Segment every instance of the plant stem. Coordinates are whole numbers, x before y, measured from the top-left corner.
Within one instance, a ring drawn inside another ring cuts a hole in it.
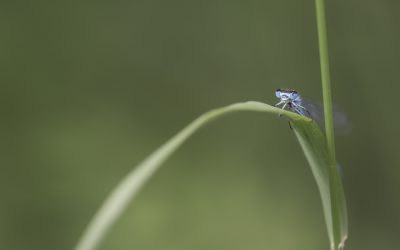
[[[325,130],[327,142],[327,147],[330,154],[333,162],[336,162],[334,132],[333,122],[332,105],[331,89],[330,78],[329,61],[328,50],[327,33],[325,11],[325,0],[316,0],[316,11],[318,31],[319,48],[322,84],[323,97],[325,120]]]
[[[325,120],[325,130],[328,154],[331,158],[330,175],[330,189],[331,209],[333,236],[333,242],[331,242],[331,250],[343,249],[345,240],[347,239],[347,212],[346,203],[340,177],[337,172],[336,167],[335,143],[334,138],[333,116],[330,77],[329,62],[328,49],[327,32],[325,12],[325,0],[315,0],[318,34],[320,58],[322,85]]]

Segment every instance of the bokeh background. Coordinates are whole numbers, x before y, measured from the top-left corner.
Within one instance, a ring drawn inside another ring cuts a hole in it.
[[[253,100],[275,104],[275,88],[292,87],[310,99],[321,101],[321,92],[314,1],[287,0],[283,1],[228,0],[204,1],[163,0],[105,1],[16,1],[4,0],[0,7],[1,119],[0,196],[0,249],[15,250],[72,249],[91,217],[108,193],[132,167],[187,124],[205,111],[235,102]],[[186,143],[153,178],[115,227],[100,249],[192,249],[226,250],[259,249],[328,249],[329,245],[318,192],[311,173],[295,137],[284,119],[259,113],[240,113],[225,117],[204,128]],[[398,95],[399,91],[400,31],[400,2],[389,0],[327,1],[333,98],[347,113],[353,123],[350,135],[337,137],[337,155],[344,169],[343,179],[348,202],[350,231],[347,249],[395,250],[400,248],[400,177]]]

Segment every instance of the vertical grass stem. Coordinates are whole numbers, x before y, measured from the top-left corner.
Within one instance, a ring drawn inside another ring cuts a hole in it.
[[[335,148],[334,131],[333,123],[332,104],[331,89],[330,76],[329,63],[328,48],[327,33],[325,11],[325,0],[316,0],[316,12],[318,31],[319,49],[320,57],[321,75],[323,96],[325,120],[325,128],[327,143],[328,150],[331,155],[333,162],[336,162]]]
[[[325,0],[315,0],[316,8],[316,14],[318,34],[320,59],[322,85],[325,120],[325,133],[328,153],[330,157],[329,176],[330,195],[331,205],[332,233],[331,237],[331,250],[340,250],[344,249],[344,243],[347,238],[348,232],[347,211],[345,198],[340,176],[338,174],[336,167],[335,143],[334,134],[332,104],[329,62],[328,50],[327,31],[325,11]]]

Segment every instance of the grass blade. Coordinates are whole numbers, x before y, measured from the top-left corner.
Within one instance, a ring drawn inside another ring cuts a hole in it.
[[[149,179],[166,160],[196,131],[209,122],[224,115],[235,112],[244,111],[262,112],[285,116],[290,119],[291,123],[310,164],[318,185],[323,202],[324,212],[330,238],[333,232],[332,225],[335,218],[332,214],[332,210],[330,205],[332,202],[331,197],[330,174],[338,174],[334,170],[332,173],[328,168],[330,159],[326,153],[326,146],[325,139],[315,122],[306,117],[259,102],[247,102],[243,103],[238,103],[210,111],[202,115],[187,126],[139,164],[116,186],[92,219],[74,250],[94,250],[99,246],[113,226]]]
[[[308,161],[318,186],[322,202],[327,229],[331,247],[332,250],[343,249],[345,240],[347,239],[347,207],[342,184],[336,164],[329,153],[324,135],[318,126],[314,121],[310,122],[298,121],[293,123],[293,128],[305,155]]]
[[[326,23],[325,12],[325,0],[315,0],[316,8],[317,26],[318,32],[319,50],[320,56],[321,78],[322,87],[323,95],[324,108],[325,128],[327,143],[328,150],[332,157],[335,162],[335,147],[334,134],[333,119],[332,102],[331,87],[330,76],[329,61],[328,44]]]
[[[325,11],[325,0],[315,0],[316,10],[316,15],[318,34],[320,57],[321,73],[324,107],[325,128],[327,151],[329,158],[327,163],[329,167],[329,178],[331,206],[332,219],[331,223],[332,233],[330,231],[331,249],[335,250],[344,248],[344,243],[347,238],[348,232],[347,211],[345,198],[341,180],[336,169],[336,159],[334,135],[333,117],[331,88],[329,62],[328,44]]]

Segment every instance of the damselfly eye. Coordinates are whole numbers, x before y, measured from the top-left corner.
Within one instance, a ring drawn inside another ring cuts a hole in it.
[[[281,94],[282,94],[280,89],[279,89],[275,91],[275,94],[277,98],[281,98]]]

